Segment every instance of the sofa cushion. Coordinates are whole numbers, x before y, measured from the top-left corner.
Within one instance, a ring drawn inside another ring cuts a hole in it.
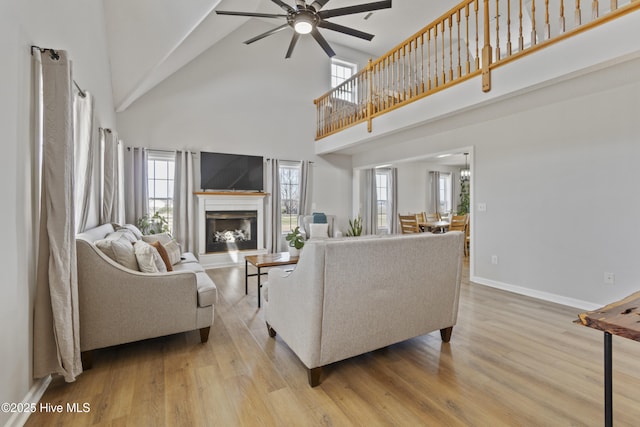
[[[169,259],[172,265],[179,263],[181,260],[181,249],[179,244],[173,239],[164,245],[164,247],[168,253]]]
[[[213,305],[217,303],[217,289],[212,279],[204,272],[196,272],[197,280],[198,304],[199,307],[204,307]]]
[[[155,247],[152,246],[148,243],[142,240],[138,240],[134,245],[134,249],[139,268],[141,272],[150,273],[166,272],[167,270],[164,262]]]
[[[129,231],[135,236],[136,240],[140,240],[142,237],[142,233],[139,229],[139,228],[132,224],[124,224],[126,225],[118,226],[115,230],[120,230],[124,229]]]
[[[165,265],[167,271],[173,271],[172,264],[170,261],[169,256],[166,250],[162,244],[158,241],[152,243],[151,244],[158,252]]]
[[[196,263],[200,262],[198,260],[192,253],[188,252],[185,252],[181,254],[181,262],[182,264],[189,263]]]
[[[121,265],[132,270],[138,270],[139,268],[133,245],[129,239],[126,236],[122,235],[115,236],[116,233],[111,233],[107,238],[101,239],[94,242],[95,244],[103,253],[116,262]]]
[[[172,238],[170,234],[165,232],[166,233],[159,233],[155,234],[145,235],[142,236],[142,240],[148,243],[152,243],[156,241],[160,241],[164,246],[165,245],[172,240]]]
[[[176,271],[187,271],[200,272],[204,272],[205,270],[199,263],[195,262],[191,262],[189,263],[179,263],[173,266],[173,270]]]

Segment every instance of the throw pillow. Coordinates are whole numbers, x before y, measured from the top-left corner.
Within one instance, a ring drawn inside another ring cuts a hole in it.
[[[148,243],[141,240],[135,243],[134,246],[135,255],[141,272],[150,273],[166,272],[166,267],[156,248],[152,246]]]
[[[325,239],[329,237],[328,227],[328,223],[320,223],[318,224],[314,223],[309,225],[310,233],[309,239]]]
[[[139,228],[132,224],[126,224],[124,225],[116,228],[116,230],[125,229],[130,231],[136,237],[136,241],[142,238],[142,233],[139,229]]]
[[[104,239],[117,240],[122,237],[126,238],[126,239],[132,243],[134,243],[138,240],[135,236],[130,230],[123,228],[119,228],[119,229],[113,232],[108,234]]]
[[[156,241],[158,241],[164,245],[166,245],[172,238],[170,234],[166,232],[162,233],[158,233],[156,234],[144,235],[142,236],[142,240],[148,243],[152,243]]]
[[[321,213],[314,213],[312,214],[313,218],[313,223],[319,224],[326,223],[327,223],[327,218],[325,213],[319,212]]]
[[[165,248],[159,241],[156,241],[151,244],[158,252],[165,265],[167,271],[173,271],[172,264],[170,261],[169,256],[166,249]]]
[[[114,261],[123,266],[132,270],[138,271],[139,269],[137,260],[135,254],[133,245],[126,237],[122,236],[115,238],[107,236],[107,238],[95,241],[95,245],[106,255]]]
[[[181,261],[181,248],[178,242],[172,239],[171,241],[164,245],[170,261],[173,266]]]

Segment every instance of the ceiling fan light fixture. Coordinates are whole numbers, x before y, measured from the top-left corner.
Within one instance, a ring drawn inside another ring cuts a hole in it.
[[[299,34],[308,34],[313,30],[315,22],[315,18],[313,15],[305,13],[300,13],[295,17],[293,26],[295,31]]]

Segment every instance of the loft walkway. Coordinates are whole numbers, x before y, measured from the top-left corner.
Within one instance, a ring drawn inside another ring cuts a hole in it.
[[[316,127],[316,141],[360,123],[366,123],[370,133],[374,118],[470,79],[480,76],[482,92],[491,91],[491,73],[494,69],[538,50],[632,12],[640,9],[640,0],[618,0],[582,2],[578,0],[465,0],[375,61],[370,59],[368,66],[340,85],[315,100],[317,116]]]

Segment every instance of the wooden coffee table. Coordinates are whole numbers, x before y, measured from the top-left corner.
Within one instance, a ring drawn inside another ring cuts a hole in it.
[[[261,272],[262,267],[263,268],[297,264],[299,257],[297,256],[291,256],[289,252],[282,252],[278,253],[245,256],[245,294],[248,294],[248,277],[257,276],[257,289],[258,307],[261,308],[261,275],[268,273],[266,272]],[[249,263],[257,268],[257,273],[249,275],[248,268]]]

